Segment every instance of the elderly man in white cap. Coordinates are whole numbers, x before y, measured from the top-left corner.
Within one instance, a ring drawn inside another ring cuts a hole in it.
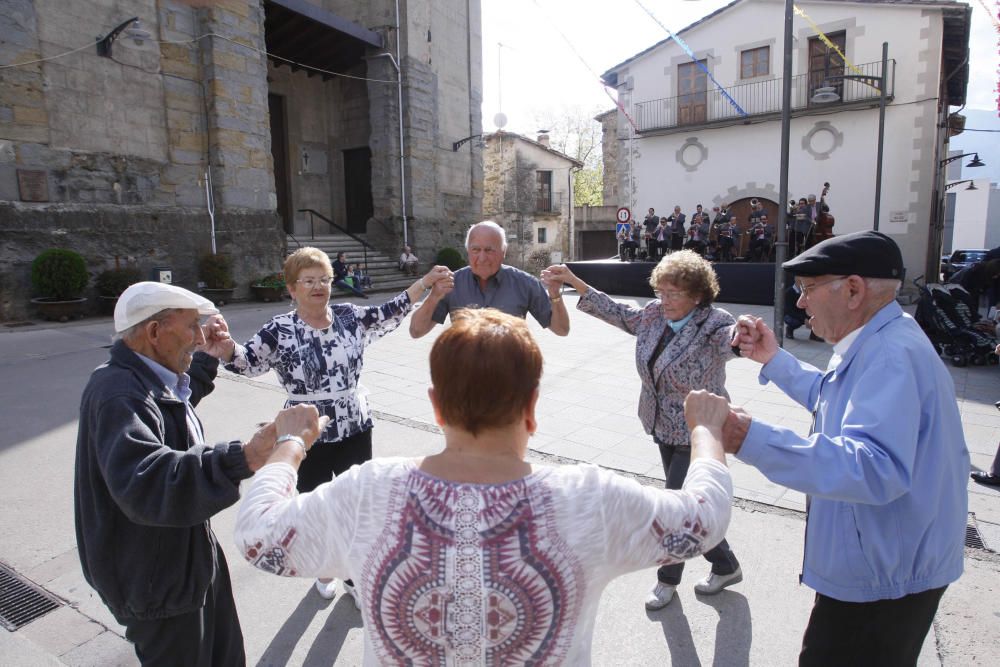
[[[208,445],[193,407],[212,390],[218,361],[207,353],[229,336],[225,322],[209,300],[179,287],[144,281],[128,288],[118,300],[114,318],[116,339],[107,362],[94,371],[82,396],[75,473],[75,512],[78,549],[84,575],[119,622],[143,664],[232,665],[245,664],[243,639],[232,593],[226,561],[208,522],[210,517],[238,500],[238,484],[262,465],[277,440],[273,424],[263,428],[247,443],[236,442]],[[214,315],[203,328],[200,319],[206,315]]]

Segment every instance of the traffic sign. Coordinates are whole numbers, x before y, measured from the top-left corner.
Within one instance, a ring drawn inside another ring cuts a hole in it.
[[[628,222],[631,218],[631,214],[628,208],[623,206],[623,207],[618,208],[616,215],[618,222],[623,223]]]
[[[620,222],[616,224],[616,236],[620,235],[623,231],[627,234],[630,230],[630,224]]]

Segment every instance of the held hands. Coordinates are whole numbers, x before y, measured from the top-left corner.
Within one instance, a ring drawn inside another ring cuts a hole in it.
[[[433,267],[421,280],[424,286],[431,289],[431,296],[439,300],[454,289],[454,275],[448,267],[439,265]]]
[[[572,273],[572,271],[564,264],[550,266],[541,272],[540,277],[550,296],[557,296],[561,287],[564,283],[572,286],[582,296],[587,290],[587,285]]]
[[[289,408],[284,409],[279,412],[274,423],[276,435],[292,435],[301,437],[307,452],[329,422],[329,418],[325,416],[320,417],[315,406],[307,404],[298,404]]]
[[[692,430],[698,426],[704,426],[715,432],[721,432],[725,422],[730,413],[730,407],[728,401],[724,398],[704,390],[696,390],[688,393],[684,402],[684,413],[688,427]]]
[[[198,349],[212,356],[224,361],[229,361],[234,353],[236,343],[230,336],[227,322],[220,313],[209,317],[202,326],[205,342]]]
[[[762,364],[768,363],[775,355],[778,349],[777,341],[773,332],[764,322],[762,318],[746,315],[738,317],[732,342],[732,347],[739,347],[741,356],[749,358]]]

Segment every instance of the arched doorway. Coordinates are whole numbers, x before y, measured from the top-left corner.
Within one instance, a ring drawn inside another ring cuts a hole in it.
[[[763,204],[763,208],[767,215],[768,221],[772,226],[776,235],[780,208],[776,202],[762,197],[748,197],[729,203],[729,208],[733,221],[741,231],[736,256],[744,258],[749,248],[749,236],[746,232],[750,225],[749,218],[752,208],[750,201],[755,198]]]

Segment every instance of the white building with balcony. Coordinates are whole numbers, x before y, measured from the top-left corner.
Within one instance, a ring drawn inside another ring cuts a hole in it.
[[[808,17],[796,16],[793,22],[789,197],[819,196],[825,182],[832,184],[826,200],[836,220],[835,235],[872,228],[879,133],[879,81],[884,78],[887,98],[879,229],[895,238],[902,250],[910,278],[938,265],[943,213],[944,176],[939,162],[948,155],[949,107],[965,103],[971,7],[951,0],[800,0],[797,4]],[[669,212],[677,204],[687,213],[702,203],[707,211],[725,201],[744,225],[752,197],[763,201],[772,221],[778,220],[784,4],[781,0],[736,0],[676,33],[694,53],[694,60],[674,39],[667,39],[609,69],[601,78],[616,89],[621,106],[614,123],[604,122],[605,132],[614,131],[619,147],[615,169],[622,201],[604,203]],[[882,42],[888,42],[888,64],[882,72]],[[706,68],[733,100],[728,100],[706,74]]]

